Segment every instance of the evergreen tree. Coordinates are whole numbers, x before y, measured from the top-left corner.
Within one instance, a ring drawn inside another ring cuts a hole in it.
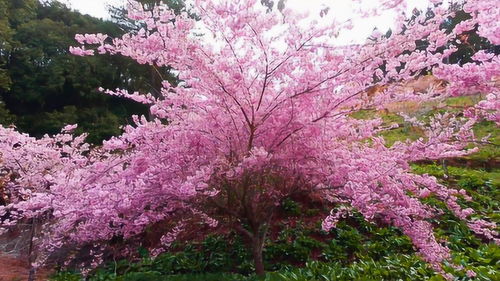
[[[116,23],[96,19],[71,10],[66,6],[56,1],[40,3],[36,1],[0,0],[0,28],[0,124],[9,125],[13,123],[22,131],[39,137],[47,133],[52,134],[57,133],[66,123],[79,123],[81,130],[90,132],[90,142],[97,143],[121,132],[120,125],[129,123],[130,114],[146,114],[146,108],[121,98],[102,96],[97,90],[100,86],[111,89],[120,88],[140,89],[147,92],[151,85],[149,68],[126,58],[111,57],[79,58],[69,54],[69,46],[75,45],[74,34],[81,32],[98,32],[120,37],[123,32]]]

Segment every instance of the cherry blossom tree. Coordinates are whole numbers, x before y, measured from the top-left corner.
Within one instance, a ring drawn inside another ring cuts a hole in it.
[[[75,137],[70,133],[77,125],[67,125],[60,134],[51,137],[47,136],[40,139],[36,139],[25,134],[21,134],[12,128],[4,128],[0,125],[0,235],[9,230],[14,229],[18,231],[23,230],[29,232],[28,259],[31,265],[29,280],[34,280],[36,271],[37,243],[37,234],[43,224],[47,222],[50,206],[50,193],[55,191],[51,189],[57,176],[63,176],[66,171],[70,171],[78,167],[83,168],[87,163],[87,157],[83,155],[89,153],[89,145],[84,142],[86,135]],[[24,239],[23,235],[17,239]]]
[[[388,38],[375,33],[367,44],[339,47],[335,40],[340,32],[349,32],[350,22],[334,22],[322,25],[285,7],[282,11],[267,10],[256,0],[217,1],[197,0],[193,8],[199,22],[186,14],[177,15],[162,5],[149,12],[133,1],[129,1],[128,16],[147,27],[115,39],[103,34],[76,35],[76,40],[83,46],[70,48],[73,54],[82,56],[96,53],[127,56],[142,64],[173,67],[182,82],[176,88],[164,80],[161,97],[118,89],[101,91],[150,105],[152,119],[134,116],[135,124],[124,127],[124,133],[93,150],[83,143],[83,137],[71,137],[68,127],[62,135],[35,140],[10,129],[2,129],[1,146],[2,168],[16,174],[9,184],[13,194],[24,194],[0,209],[0,226],[6,228],[23,220],[44,217],[40,246],[46,257],[70,244],[93,255],[95,265],[101,262],[115,240],[140,241],[152,227],[163,235],[150,247],[154,255],[164,251],[189,228],[200,227],[232,229],[246,238],[254,258],[256,274],[264,274],[262,255],[265,238],[282,201],[297,194],[324,198],[332,210],[322,223],[324,231],[334,228],[339,219],[357,211],[368,221],[394,225],[410,238],[423,259],[442,273],[441,263],[450,258],[449,249],[435,238],[429,219],[439,215],[439,210],[419,200],[434,195],[480,236],[499,242],[493,222],[473,216],[474,210],[458,205],[458,198],[472,199],[463,191],[443,186],[433,176],[412,174],[409,164],[414,161],[462,156],[474,152],[468,145],[475,140],[472,127],[481,117],[498,121],[498,95],[499,59],[497,55],[478,50],[475,62],[461,65],[445,65],[446,58],[456,50],[455,41],[461,33],[477,27],[479,34],[495,44],[499,42],[500,29],[495,23],[500,9],[494,0],[466,1],[464,10],[472,16],[447,33],[440,29],[441,23],[453,15],[441,1],[432,0],[433,16],[419,15],[409,22],[402,13],[407,1],[381,1],[379,8],[366,14],[392,9],[401,14],[396,28]],[[382,109],[389,103],[412,101],[421,102],[479,92],[490,94],[463,117],[447,114],[435,115],[427,124],[407,116],[407,122],[422,128],[423,138],[397,142],[389,147],[379,134],[396,126],[385,127],[380,118],[361,120],[352,117],[352,113],[365,109]],[[402,90],[397,84],[429,71],[450,83],[444,92],[431,89],[424,93]],[[384,91],[368,99],[364,95],[370,87],[384,84]],[[425,50],[416,50],[416,41],[425,39],[429,43]]]

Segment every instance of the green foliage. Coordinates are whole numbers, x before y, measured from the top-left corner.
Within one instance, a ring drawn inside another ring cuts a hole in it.
[[[242,280],[251,281],[255,280],[272,281],[309,280],[313,281],[348,280],[445,280],[436,274],[429,266],[415,255],[399,254],[391,254],[379,260],[364,259],[347,264],[339,262],[327,262],[310,261],[303,267],[299,268],[292,266],[285,267],[278,271],[267,273],[265,277],[261,278],[251,275],[250,276],[231,273],[178,274],[174,275],[164,275],[160,272],[152,270],[137,272],[129,272],[122,275],[116,275],[111,272],[101,272],[92,276],[90,280],[108,281],[157,280],[195,280]],[[468,269],[474,270],[478,275],[475,280],[495,280],[499,264],[500,250],[498,246],[492,244],[483,246],[477,249],[470,249],[462,255],[454,255],[454,261]],[[78,274],[60,273],[52,277],[52,281],[68,281],[79,280]],[[461,280],[471,280],[466,277],[464,272],[456,271],[448,267],[447,270],[454,273]]]
[[[400,141],[404,141],[408,139],[412,140],[416,140],[422,136],[421,132],[415,129],[415,128],[408,124],[401,124],[400,127],[392,129],[388,131],[384,131],[380,133],[380,137],[381,136],[385,139],[386,145],[388,147],[392,146],[395,142]]]
[[[16,117],[10,113],[10,111],[5,107],[4,103],[0,101],[0,124],[9,125],[15,123]]]
[[[253,271],[253,266],[249,263],[250,255],[245,251],[245,246],[240,237],[234,235],[229,237],[215,236],[210,236],[200,243],[194,243],[186,246],[181,252],[173,253],[167,253],[160,256],[152,262],[152,268],[164,274],[187,273],[196,273],[219,272],[230,271],[234,269],[247,273]]]
[[[73,272],[69,272],[58,272],[52,276],[50,280],[55,281],[80,281],[82,278],[80,274]]]
[[[356,111],[349,115],[353,118],[363,120],[372,119],[376,117],[376,111],[372,110],[360,110]]]
[[[292,216],[297,216],[301,215],[302,211],[299,204],[291,199],[289,198],[288,198],[282,201],[281,208],[287,215]]]
[[[17,1],[5,0],[0,0],[0,91],[10,90],[12,83],[12,81],[8,71],[8,54],[15,48],[19,46],[13,37],[15,33],[14,29],[22,23],[31,19],[34,17],[34,12],[36,5],[36,0]]]
[[[443,165],[436,164],[416,164],[412,166],[413,171],[420,174],[428,174],[447,181],[447,183],[454,184],[461,188],[465,189],[469,192],[477,191],[478,190],[491,195],[491,192],[495,192],[500,186],[500,170],[496,169],[491,171],[487,171],[482,169],[473,169],[451,166],[446,167],[447,173],[447,177],[445,177],[445,171]]]
[[[489,121],[485,121],[479,123],[474,126],[474,131],[477,138],[480,139],[484,137],[489,136],[487,141],[491,144],[485,144],[477,143],[473,145],[480,148],[479,152],[465,158],[480,163],[487,168],[492,168],[496,160],[497,164],[500,158],[500,135],[498,132],[498,126],[493,122]]]
[[[310,260],[311,256],[314,251],[323,249],[327,246],[322,242],[311,237],[315,230],[306,228],[300,223],[295,227],[284,227],[277,235],[276,239],[268,239],[264,252],[264,260],[268,269],[275,270],[294,264],[303,264],[309,260]]]
[[[114,56],[78,57],[69,54],[69,46],[75,45],[74,35],[78,33],[106,33],[113,37],[121,35],[123,31],[115,23],[100,20],[72,11],[64,5],[56,1],[41,3],[37,1],[0,0],[0,14],[6,15],[6,19],[0,16],[0,118],[0,124],[9,125],[12,121],[22,131],[38,137],[47,133],[52,134],[57,133],[65,124],[79,123],[81,131],[89,132],[91,142],[97,143],[121,132],[118,126],[129,123],[131,114],[147,114],[146,107],[125,99],[111,97],[97,92],[100,86],[110,89],[122,88],[135,91],[156,93],[153,86],[160,80],[156,77],[159,73],[166,79],[173,79],[166,69],[153,70],[150,66],[140,65],[127,58]],[[12,115],[6,117],[6,112]]]

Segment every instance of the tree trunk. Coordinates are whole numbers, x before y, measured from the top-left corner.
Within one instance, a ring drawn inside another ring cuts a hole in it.
[[[444,173],[445,178],[448,179],[449,179],[449,175],[448,168],[447,164],[446,159],[442,159],[441,161]]]
[[[157,98],[161,97],[161,91],[163,79],[160,76],[159,70],[153,65],[151,66],[150,67],[150,77],[151,75],[150,84],[150,93],[154,96],[152,97]],[[155,118],[154,117],[150,110],[148,110],[148,120],[152,120]]]
[[[255,271],[258,276],[262,276],[265,275],[265,272],[263,260],[263,253],[264,237],[259,237],[262,236],[257,234],[255,238],[252,241],[252,253],[254,261],[255,269]]]
[[[28,260],[30,268],[29,272],[28,281],[35,281],[36,279],[36,270],[33,266],[34,258],[34,247],[33,243],[34,237],[36,233],[36,224],[37,222],[35,218],[32,219],[30,238],[29,248],[28,255]]]
[[[29,271],[28,281],[35,281],[36,279],[36,270],[31,266],[30,270]]]

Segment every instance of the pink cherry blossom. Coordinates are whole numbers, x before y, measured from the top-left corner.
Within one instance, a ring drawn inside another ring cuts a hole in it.
[[[35,139],[11,129],[0,128],[0,167],[13,175],[7,185],[11,199],[8,205],[0,207],[0,226],[5,229],[31,218],[40,218],[44,225],[39,247],[43,254],[38,263],[70,246],[76,250],[91,247],[94,252],[93,267],[102,261],[102,252],[112,248],[107,242],[118,236],[131,245],[123,245],[123,254],[152,227],[163,234],[151,248],[155,255],[164,250],[186,230],[198,227],[233,229],[250,240],[257,273],[263,274],[262,250],[267,231],[277,214],[280,203],[294,194],[322,197],[333,210],[323,223],[324,231],[334,228],[338,220],[356,210],[367,220],[394,225],[408,235],[422,257],[442,274],[441,263],[450,258],[450,250],[435,238],[430,220],[440,212],[418,199],[434,195],[479,235],[497,241],[496,225],[485,219],[471,219],[472,209],[464,209],[457,202],[465,193],[440,184],[436,178],[412,173],[409,165],[412,161],[464,156],[478,150],[467,146],[476,139],[471,128],[481,117],[498,121],[498,82],[498,55],[482,52],[475,56],[477,62],[460,66],[445,64],[445,59],[458,49],[454,44],[456,36],[478,24],[480,35],[497,44],[498,27],[494,1],[467,1],[466,8],[473,17],[447,35],[439,26],[452,14],[435,0],[434,17],[419,15],[412,21],[403,16],[397,17],[399,29],[387,38],[379,36],[363,45],[336,47],[331,35],[336,33],[335,26],[319,27],[290,10],[266,12],[256,0],[214,1],[196,0],[193,12],[200,17],[199,23],[185,14],[177,15],[162,5],[146,12],[138,2],[128,1],[129,17],[143,24],[144,29],[112,39],[103,34],[75,36],[82,46],[69,48],[74,55],[94,55],[94,51],[129,57],[142,64],[173,67],[182,82],[175,88],[165,81],[160,97],[121,90],[101,90],[108,94],[128,98],[150,106],[152,118],[133,116],[134,123],[123,128],[123,134],[104,142],[101,147],[92,148],[84,142],[84,136],[71,136],[74,126],[65,127],[60,135]],[[411,102],[421,103],[451,96],[472,95],[479,92],[487,95],[487,99],[479,103],[462,118],[449,113],[434,115],[427,124],[408,117],[407,121],[422,131],[422,138],[397,142],[389,147],[379,134],[395,126],[384,126],[382,119],[358,120],[351,113],[364,109],[385,109],[389,104]],[[419,92],[402,88],[400,84],[430,70],[437,77],[450,82],[446,90],[429,89]],[[381,1],[381,8],[402,11],[406,1]],[[382,94],[366,97],[370,88],[385,83]],[[428,40],[429,46],[417,50],[417,40]]]

